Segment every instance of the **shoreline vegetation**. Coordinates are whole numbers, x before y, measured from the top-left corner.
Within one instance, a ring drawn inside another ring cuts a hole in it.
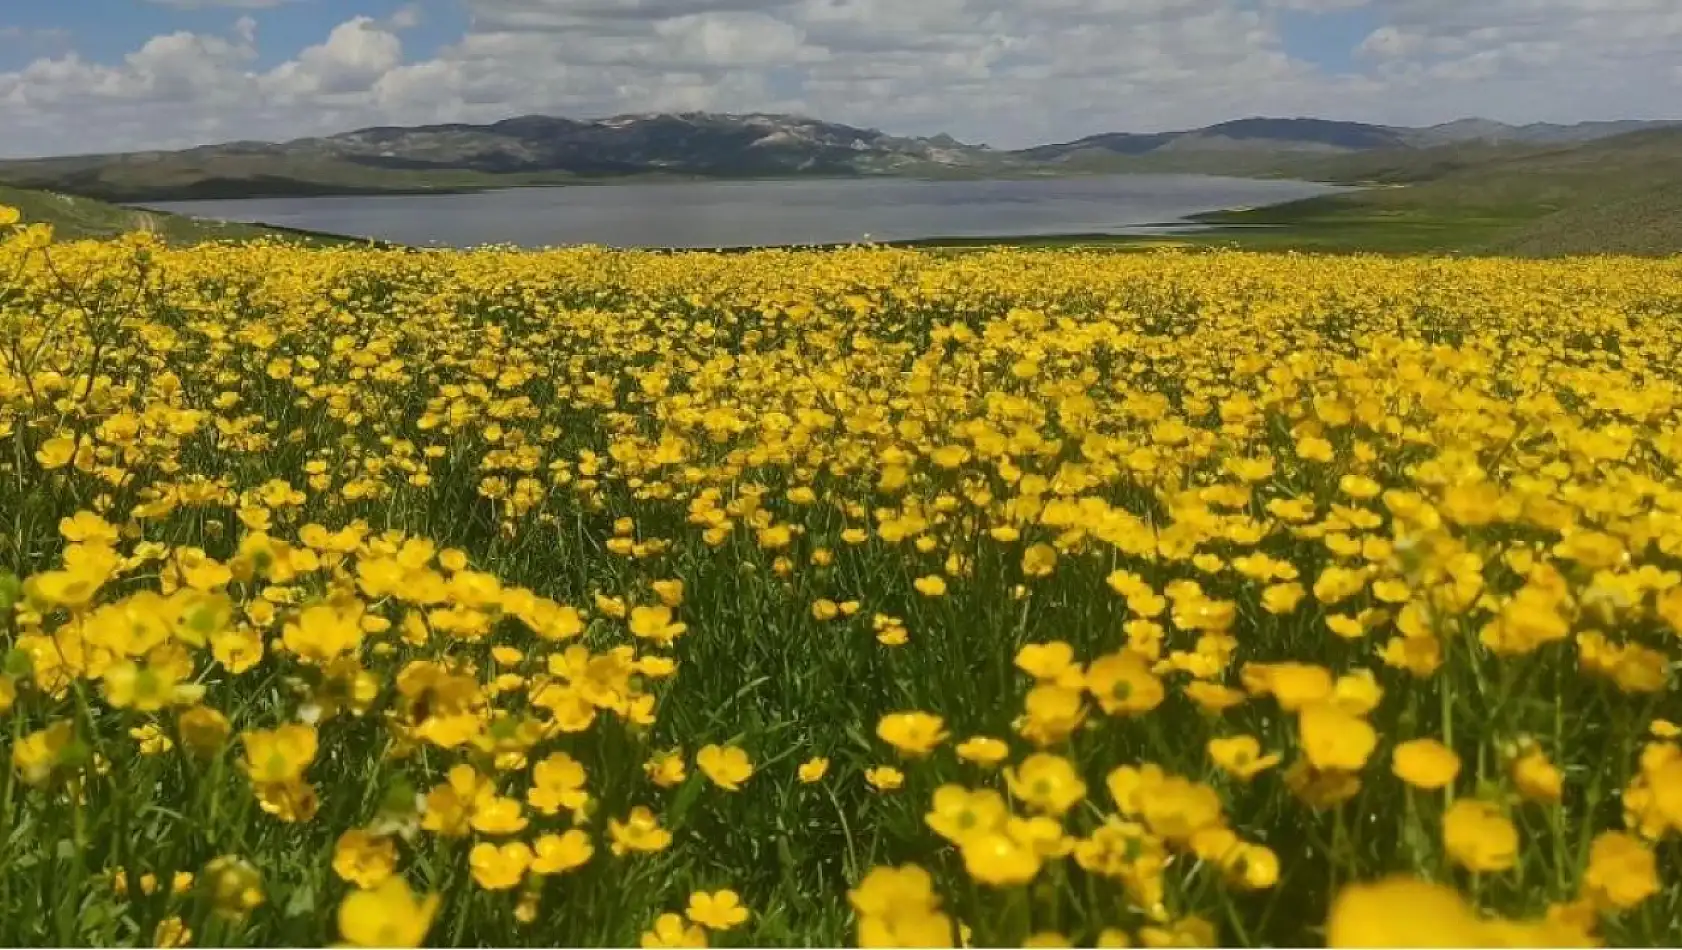
[[[1475,250],[1479,244],[1534,218],[1520,213],[1478,215],[1452,212],[1396,212],[1333,199],[1359,195],[1370,189],[1403,189],[1404,185],[1378,183],[1331,195],[1200,213],[1178,220],[1140,225],[1129,233],[1087,232],[974,236],[934,236],[912,239],[796,245],[745,245],[698,248],[639,247],[639,251],[741,253],[770,249],[832,250],[863,245],[959,253],[1003,246],[1031,250],[1083,250],[1148,251],[1168,248],[1318,251],[1332,253],[1463,253]],[[407,247],[400,243],[258,222],[244,225],[317,244],[367,244],[392,249]],[[461,194],[495,189],[472,189]]]
[[[173,151],[0,160],[0,180],[16,188],[84,197],[45,200],[33,220],[66,219],[68,237],[118,233],[138,223],[175,242],[290,235],[314,242],[344,243],[340,236],[240,225],[197,224],[132,206],[173,201],[372,195],[399,197],[463,194],[514,187],[597,187],[650,182],[856,179],[1021,180],[1147,173],[1314,182],[1349,187],[1338,194],[1193,216],[1171,241],[1184,246],[1328,252],[1480,254],[1529,257],[1593,254],[1682,254],[1682,124],[1638,121],[1514,127],[1483,121],[1413,129],[1314,119],[1244,119],[1176,133],[1105,133],[1066,143],[1000,151],[943,137],[905,138],[793,115],[644,114],[584,122],[545,116],[518,117],[484,126],[377,128],[282,143],[238,142]],[[1162,233],[1006,235],[981,239],[936,237],[900,244],[949,250],[978,246],[1128,248],[1163,246]]]
[[[1262,168],[1246,171],[1182,169],[1180,173],[1263,180],[1284,178],[1345,186],[1346,191],[1273,204],[1213,211],[1141,228],[1136,233],[1076,233],[924,238],[871,243],[954,254],[988,247],[1138,251],[1165,248],[1347,253],[1479,255],[1545,257],[1579,254],[1669,255],[1682,252],[1682,132],[1656,132],[1501,160],[1415,165],[1366,156],[1355,171],[1358,156],[1289,176]],[[173,243],[288,237],[313,246],[367,245],[398,249],[399,243],[259,222],[233,223],[61,193],[0,186],[0,200],[24,209],[32,220],[55,222],[65,238],[111,236],[136,228],[153,230]],[[341,188],[331,194],[403,197],[470,193],[524,187],[602,187],[647,182],[812,180],[862,177],[835,174],[732,176],[652,174],[617,177],[520,179],[442,187]],[[1176,173],[1170,167],[1126,167],[1067,169],[1059,177]],[[1020,171],[938,178],[1035,179],[1052,173]],[[239,197],[327,197],[327,192],[266,194],[259,190]],[[771,245],[693,249],[739,253]],[[812,250],[856,245],[801,245]]]

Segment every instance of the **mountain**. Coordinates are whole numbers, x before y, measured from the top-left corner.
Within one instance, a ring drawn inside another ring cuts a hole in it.
[[[1161,133],[1110,133],[1091,136],[1071,142],[1040,146],[1012,154],[1034,162],[1069,163],[1104,154],[1138,157],[1156,155],[1206,152],[1229,153],[1335,153],[1408,146],[1412,143],[1403,131],[1369,124],[1308,118],[1257,118],[1240,119],[1193,130]]]
[[[1235,173],[1250,173],[1279,165],[1281,171],[1295,169],[1314,156],[1332,157],[1360,153],[1408,153],[1450,146],[1535,146],[1588,142],[1647,129],[1682,125],[1674,122],[1618,121],[1558,125],[1542,123],[1518,126],[1473,117],[1421,129],[1309,118],[1255,118],[1235,120],[1193,130],[1161,133],[1104,133],[1065,143],[1038,146],[1009,154],[1024,161],[1099,170],[1106,162],[1116,166],[1116,159],[1130,160],[1142,170],[1181,163],[1196,171],[1231,169]]]
[[[1490,143],[1561,144],[1587,142],[1640,131],[1675,126],[1677,122],[1631,120],[1595,121],[1566,125],[1547,123],[1535,123],[1516,126],[1490,120],[1470,118],[1412,131],[1414,144],[1431,145],[1473,141]]]
[[[452,124],[411,127],[380,127],[279,143],[240,142],[168,152],[148,152],[0,162],[0,179],[22,186],[54,188],[112,200],[140,201],[179,198],[366,192],[443,191],[653,174],[698,177],[939,173],[943,170],[983,169],[993,164],[990,151],[942,136],[912,139],[793,115],[688,113],[619,116],[590,122],[532,114],[484,125]]]
[[[623,115],[594,121],[532,114],[491,123],[372,128],[278,143],[244,141],[186,149],[0,162],[0,182],[119,201],[353,193],[427,193],[650,176],[687,178],[886,175],[919,176],[1023,176],[1136,171],[1192,172],[1348,182],[1415,182],[1479,164],[1667,125],[1639,121],[1514,125],[1471,118],[1420,129],[1311,118],[1244,118],[1185,131],[1099,134],[1069,142],[1001,152],[945,136],[910,138],[796,115],[691,113]]]

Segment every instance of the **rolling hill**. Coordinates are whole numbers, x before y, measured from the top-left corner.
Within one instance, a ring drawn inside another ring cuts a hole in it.
[[[1296,166],[1296,173],[1333,180],[1378,182],[1394,184],[1257,209],[1200,216],[1206,224],[1282,228],[1296,237],[1335,233],[1341,241],[1371,240],[1402,250],[1486,252],[1520,256],[1548,256],[1589,253],[1682,254],[1682,128],[1656,128],[1578,143],[1497,147],[1464,143],[1403,153],[1390,151],[1344,156]]]
[[[1246,246],[1318,248],[1371,246],[1408,251],[1483,251],[1519,255],[1682,252],[1682,123],[1626,122],[1512,126],[1473,118],[1420,129],[1314,119],[1242,119],[1183,132],[1111,133],[1011,152],[966,144],[947,137],[915,138],[790,116],[693,114],[618,117],[590,122],[533,115],[485,125],[383,127],[281,143],[242,142],[184,150],[0,162],[0,180],[28,190],[0,190],[0,202],[20,206],[30,220],[53,220],[65,236],[98,236],[146,226],[177,240],[244,238],[284,231],[199,221],[105,204],[187,198],[356,193],[419,193],[658,176],[695,178],[861,175],[1004,177],[1163,171],[1304,179],[1372,187],[1273,207],[1202,216],[1217,232]]]
[[[240,142],[169,152],[146,152],[0,162],[0,180],[23,187],[50,188],[116,201],[269,196],[305,194],[439,192],[649,175],[712,177],[939,173],[943,170],[985,170],[995,164],[988,149],[964,145],[947,137],[901,138],[871,130],[791,116],[693,114],[628,116],[592,121],[528,115],[486,125],[439,125],[408,128],[382,127],[281,143]]]
[[[363,240],[292,229],[195,218],[157,211],[129,208],[82,196],[0,185],[0,205],[19,209],[23,223],[47,223],[52,225],[57,238],[70,240],[110,238],[134,231],[150,231],[169,243],[188,244],[221,241],[246,241],[264,238],[291,240],[317,246],[371,243]]]
[[[1575,126],[1510,126],[1479,119],[1415,129],[1308,118],[1247,118],[1179,132],[1101,134],[1065,143],[1006,151],[956,141],[948,136],[909,137],[789,115],[688,113],[621,116],[589,121],[534,115],[492,123],[373,128],[279,143],[239,142],[168,152],[142,152],[0,162],[0,182],[125,202],[342,193],[420,193],[617,179],[631,176],[738,177],[893,175],[934,177],[1021,176],[1137,171],[1168,171],[1323,178],[1328,181],[1385,180],[1399,168],[1421,170],[1421,162],[1478,162],[1564,144],[1579,144],[1655,124],[1638,122],[1588,123]]]

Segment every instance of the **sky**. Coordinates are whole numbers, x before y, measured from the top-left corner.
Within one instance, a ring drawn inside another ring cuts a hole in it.
[[[1423,126],[1473,116],[1515,122],[1682,117],[1682,0],[0,0],[0,155],[11,157],[171,148],[238,140],[274,141],[370,126],[485,121],[532,113],[591,118],[638,112],[789,112],[901,134],[951,134],[967,142],[1011,148],[1106,132],[1186,129],[1246,116],[1305,116]]]

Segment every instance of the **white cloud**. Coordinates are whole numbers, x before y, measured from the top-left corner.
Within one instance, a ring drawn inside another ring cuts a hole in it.
[[[399,8],[387,17],[381,24],[383,28],[393,31],[402,31],[415,29],[424,21],[424,14],[419,4],[410,3]]]
[[[334,28],[323,43],[305,49],[294,59],[258,79],[264,90],[285,101],[297,101],[313,95],[334,96],[368,92],[387,74],[403,63],[401,40],[368,17],[357,17]]]
[[[904,133],[949,133],[1006,147],[1105,131],[1185,128],[1245,115],[1313,115],[1421,125],[1479,113],[1510,122],[1671,115],[1682,100],[1682,4],[1674,0],[828,0],[460,0],[470,17],[468,32],[423,58],[407,55],[401,36],[418,25],[422,7],[414,3],[382,18],[351,17],[302,50],[285,51],[281,65],[258,69],[258,23],[245,17],[226,36],[174,33],[156,37],[122,59],[97,63],[66,50],[0,76],[0,123],[19,132],[4,145],[40,153],[170,146],[227,138],[278,139],[376,124],[491,120],[530,112],[595,117],[637,111],[792,111]],[[1361,7],[1378,25],[1352,52],[1354,66],[1330,70],[1288,54],[1315,39],[1280,35],[1319,14]],[[152,0],[175,6],[265,7],[289,0]]]

